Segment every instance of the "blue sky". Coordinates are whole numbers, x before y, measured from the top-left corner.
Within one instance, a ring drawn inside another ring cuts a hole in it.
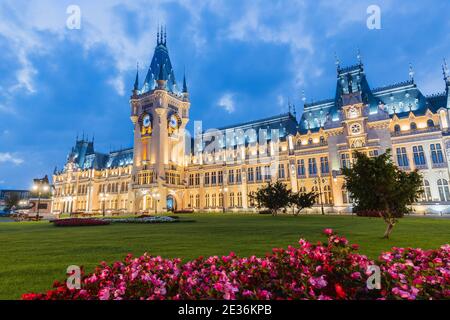
[[[100,151],[132,146],[132,127],[129,118],[129,97],[135,77],[136,62],[140,62],[142,79],[155,48],[157,24],[167,25],[169,51],[179,84],[186,69],[192,104],[190,120],[202,120],[205,127],[212,128],[287,112],[288,99],[302,109],[301,93],[304,89],[308,101],[333,97],[335,88],[335,51],[344,66],[356,63],[357,48],[360,49],[370,85],[375,87],[407,80],[409,63],[414,67],[416,81],[425,95],[445,90],[441,70],[442,58],[450,59],[450,20],[448,16],[450,5],[449,1],[358,1],[342,0],[328,1],[210,0],[92,1],[70,0],[0,0],[0,188],[29,188],[32,178],[52,173],[55,166],[62,167],[77,134],[95,135],[95,148]],[[81,8],[81,30],[71,30],[66,27],[67,7],[74,4]],[[381,10],[381,30],[367,29],[367,6],[377,4]]]

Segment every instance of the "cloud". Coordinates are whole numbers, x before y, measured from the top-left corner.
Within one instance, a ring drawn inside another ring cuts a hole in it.
[[[125,86],[123,78],[120,76],[111,79],[107,82],[112,85],[116,91],[118,95],[123,96],[125,95]]]
[[[15,165],[19,165],[23,163],[24,161],[24,160],[17,156],[11,153],[7,152],[5,153],[0,153],[0,163],[11,163]]]
[[[229,113],[233,113],[235,111],[235,107],[234,94],[229,93],[225,93],[219,100],[217,104],[218,104],[218,106],[222,108]]]
[[[0,113],[13,114],[15,114],[15,112],[14,108],[13,108],[9,106],[3,105],[5,104],[0,104]]]

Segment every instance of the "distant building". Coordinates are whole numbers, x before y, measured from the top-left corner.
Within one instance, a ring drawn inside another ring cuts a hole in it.
[[[370,88],[361,58],[354,66],[342,67],[337,62],[336,94],[330,99],[305,104],[303,114],[298,122],[294,109],[285,114],[206,132],[202,131],[192,139],[185,130],[189,120],[190,100],[185,78],[181,90],[177,86],[167,47],[165,34],[158,34],[157,46],[143,85],[140,85],[138,73],[130,101],[131,118],[134,128],[134,147],[104,154],[94,150],[94,141],[77,140],[69,155],[64,169],[54,173],[53,213],[110,211],[115,212],[145,212],[190,209],[198,211],[248,211],[255,207],[248,196],[269,181],[283,180],[294,192],[317,191],[320,195],[315,211],[323,204],[328,212],[350,212],[352,207],[351,196],[344,187],[344,179],[341,169],[352,165],[355,150],[375,157],[390,148],[397,165],[403,170],[408,171],[418,169],[423,176],[424,195],[414,207],[417,212],[450,212],[449,174],[450,136],[449,126],[450,92],[450,74],[445,62],[443,68],[445,91],[426,97],[415,84],[412,67],[408,81],[375,89]]]
[[[30,191],[28,190],[0,190],[0,206],[4,206],[6,204],[5,202],[7,198],[13,196],[17,196],[19,200],[19,201],[24,200],[28,200],[30,195]]]

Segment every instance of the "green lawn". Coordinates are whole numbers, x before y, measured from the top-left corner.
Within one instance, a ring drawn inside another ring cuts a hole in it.
[[[241,256],[254,255],[263,255],[274,247],[285,247],[296,244],[301,237],[312,241],[325,240],[321,233],[324,228],[329,227],[344,235],[353,243],[358,243],[361,247],[361,252],[375,259],[382,251],[388,250],[393,246],[411,246],[425,248],[436,248],[450,240],[450,219],[414,218],[403,218],[395,229],[390,240],[381,239],[385,226],[382,220],[344,216],[281,216],[277,217],[256,215],[216,214],[199,214],[183,217],[183,219],[192,219],[197,222],[152,225],[119,224],[95,227],[57,228],[48,222],[30,223],[0,223],[0,299],[15,299],[25,292],[41,292],[49,289],[55,279],[64,279],[67,265],[84,265],[89,271],[102,260],[109,262],[122,259],[127,253],[138,255],[148,252],[154,255],[191,259],[200,256],[223,255],[233,251]]]

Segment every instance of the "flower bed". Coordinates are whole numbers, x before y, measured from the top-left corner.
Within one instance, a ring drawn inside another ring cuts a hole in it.
[[[99,219],[87,219],[72,218],[68,219],[65,219],[53,220],[54,225],[58,227],[69,227],[88,226],[94,226],[109,225],[110,223],[111,222]]]
[[[54,289],[42,294],[24,294],[22,298],[26,300],[63,300],[67,299],[86,300],[103,300],[144,299],[156,300],[171,299],[255,299],[259,300],[274,299],[317,299],[321,300],[340,299],[450,299],[450,245],[445,245],[436,250],[405,249],[393,248],[392,252],[383,253],[375,264],[379,266],[381,273],[381,290],[370,290],[366,284],[370,273],[367,268],[375,263],[365,256],[357,253],[358,246],[349,244],[345,238],[335,235],[331,229],[325,229],[329,241],[325,244],[313,244],[301,239],[298,247],[289,247],[285,249],[273,249],[272,253],[263,258],[252,257],[239,258],[231,252],[230,256],[201,258],[183,264],[180,259],[166,259],[146,255],[134,259],[130,254],[121,262],[116,262],[110,265],[104,262],[91,274],[82,276],[82,290],[71,290],[63,283],[54,283]]]
[[[106,221],[112,223],[135,223],[140,224],[138,223],[145,224],[168,223],[180,222],[179,221],[179,220],[172,217],[162,216],[144,216],[142,217],[135,218],[111,219],[103,219],[103,221]]]

